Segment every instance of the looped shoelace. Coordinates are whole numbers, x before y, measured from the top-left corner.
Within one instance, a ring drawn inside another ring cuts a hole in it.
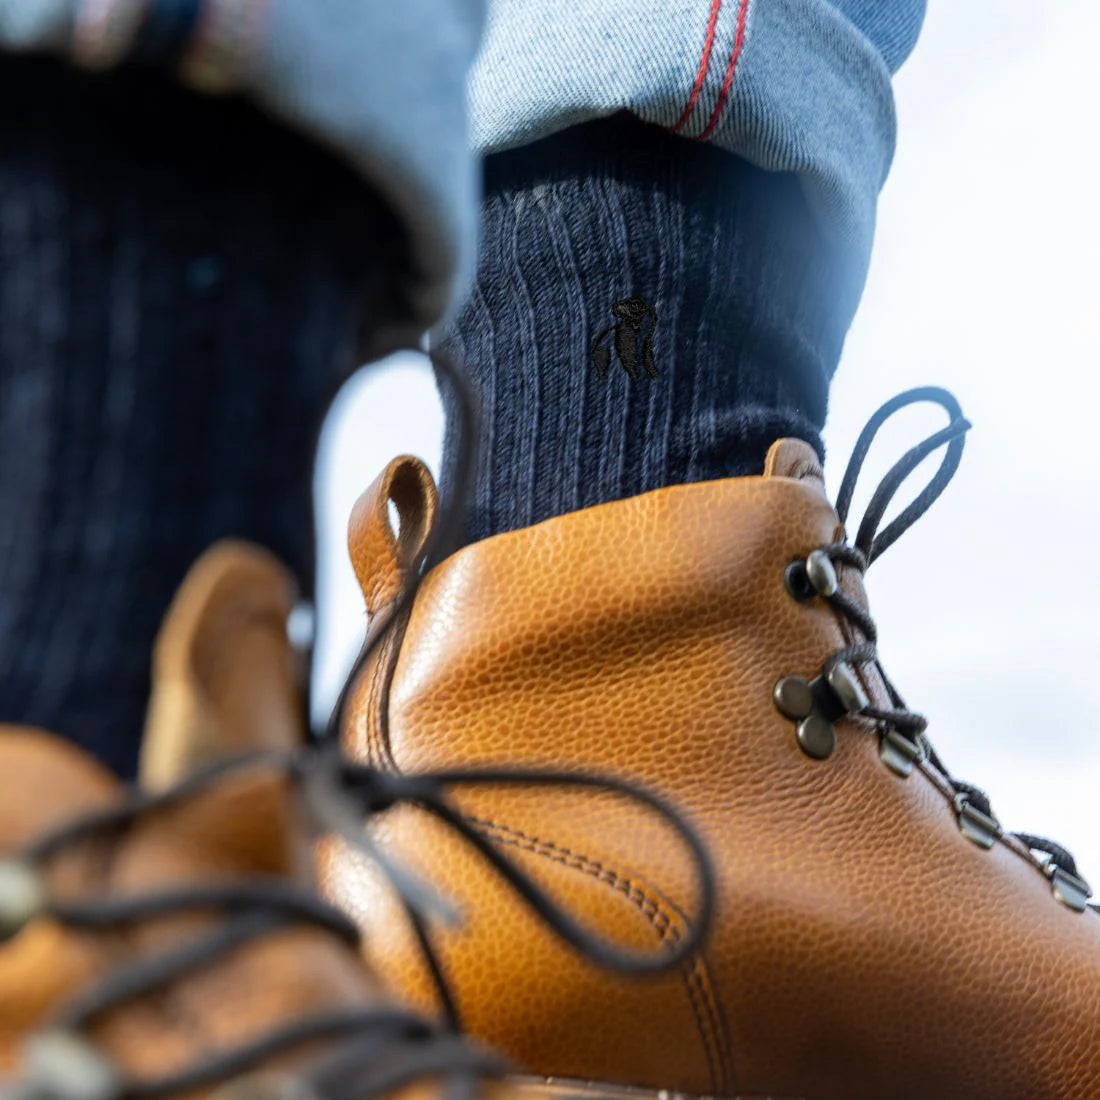
[[[300,1076],[312,1095],[338,1100],[377,1095],[430,1072],[498,1074],[505,1068],[498,1059],[457,1042],[457,1011],[428,932],[429,917],[447,913],[439,898],[375,846],[363,828],[364,814],[380,813],[398,803],[415,804],[450,826],[470,844],[556,935],[599,966],[636,973],[659,972],[676,966],[700,947],[713,908],[713,874],[702,840],[677,812],[654,794],[621,780],[574,773],[501,769],[457,770],[407,776],[388,774],[351,762],[327,746],[295,755],[256,754],[225,762],[196,773],[160,795],[135,792],[112,809],[91,815],[33,842],[20,856],[22,866],[40,868],[71,845],[126,829],[139,818],[185,801],[231,774],[262,767],[284,775],[299,786],[305,804],[325,829],[334,831],[381,864],[398,893],[421,942],[444,1008],[445,1026],[439,1027],[401,1009],[361,1007],[306,1016],[232,1051],[155,1081],[112,1081],[103,1098],[152,1098],[199,1088],[246,1071],[272,1055],[319,1038],[353,1037],[330,1060]],[[624,797],[663,817],[682,839],[699,872],[700,911],[681,941],[649,957],[623,951],[591,934],[463,816],[447,799],[448,789],[488,784],[587,788]],[[115,969],[92,989],[70,1001],[52,1023],[57,1035],[79,1034],[103,1014],[132,999],[152,993],[191,972],[212,965],[246,943],[298,923],[322,928],[357,949],[359,930],[344,915],[304,887],[279,879],[253,879],[181,886],[145,895],[47,903],[38,912],[77,930],[121,929],[169,914],[212,911],[225,915],[215,930],[163,954]],[[57,1095],[45,1088],[15,1094],[26,1098]]]
[[[74,844],[125,830],[138,819],[186,801],[230,775],[254,768],[270,768],[294,782],[319,825],[359,849],[380,866],[400,899],[422,949],[442,1007],[441,1025],[395,1006],[341,1008],[296,1019],[260,1037],[159,1079],[130,1081],[80,1037],[90,1024],[107,1012],[222,959],[246,943],[293,925],[313,925],[358,948],[360,931],[349,919],[306,887],[281,879],[253,879],[189,885],[145,895],[42,903],[35,911],[74,929],[121,929],[173,913],[214,912],[225,917],[213,931],[157,956],[119,967],[67,1004],[48,1030],[32,1039],[26,1056],[31,1070],[12,1087],[0,1083],[0,1100],[147,1100],[202,1088],[237,1077],[276,1055],[318,1039],[342,1040],[326,1058],[295,1074],[283,1095],[312,1100],[367,1100],[428,1076],[445,1076],[451,1100],[471,1097],[479,1078],[503,1074],[504,1062],[460,1037],[458,1010],[430,936],[431,921],[457,919],[448,903],[372,841],[364,820],[397,804],[414,804],[443,822],[476,851],[556,936],[599,966],[619,972],[656,973],[675,968],[699,949],[710,926],[716,884],[709,854],[698,834],[676,809],[645,788],[616,778],[573,772],[510,768],[450,770],[412,775],[393,774],[347,760],[339,753],[339,734],[358,674],[391,625],[410,606],[429,559],[455,535],[473,461],[470,429],[475,413],[472,394],[460,370],[448,357],[433,355],[435,369],[451,382],[456,400],[454,427],[460,444],[453,494],[433,532],[421,573],[410,581],[356,661],[345,682],[321,745],[295,754],[255,753],[199,770],[162,793],[132,792],[114,807],[84,816],[30,844],[8,868],[21,867],[38,880],[51,859]],[[697,912],[680,940],[649,956],[626,951],[588,931],[451,803],[448,791],[486,785],[586,789],[627,799],[664,819],[682,841],[697,877]],[[101,1088],[93,1094],[87,1085],[97,1073]]]
[[[839,542],[820,548],[834,566],[848,566],[863,575],[872,563],[931,508],[956,473],[971,425],[964,417],[959,403],[950,392],[938,387],[922,387],[902,393],[882,406],[872,417],[858,439],[838,494],[836,509],[842,524],[846,524],[854,492],[870,447],[885,422],[904,407],[920,403],[939,404],[948,414],[951,423],[906,452],[885,475],[871,498],[853,543]],[[842,663],[853,666],[872,665],[877,669],[893,706],[882,709],[868,704],[852,712],[877,721],[884,727],[895,731],[926,756],[952,786],[954,792],[996,823],[989,798],[981,789],[952,777],[926,738],[927,718],[908,709],[883,669],[877,650],[877,630],[871,615],[839,588],[823,597],[862,636],[862,640],[835,652],[824,665],[825,676]],[[944,447],[946,451],[936,473],[914,501],[880,532],[878,526],[902,484],[925,459]],[[1054,865],[1075,878],[1080,878],[1075,859],[1063,846],[1042,837],[1018,832],[1010,834],[1032,851],[1044,853]]]

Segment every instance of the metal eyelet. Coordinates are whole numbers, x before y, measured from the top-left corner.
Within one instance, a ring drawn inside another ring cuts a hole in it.
[[[46,891],[41,876],[34,866],[19,860],[0,860],[0,943],[12,938],[28,923],[43,911],[47,903]]]
[[[920,745],[904,737],[894,729],[887,729],[882,735],[880,745],[880,757],[885,765],[901,778],[909,778],[917,764],[925,759],[925,752]]]
[[[852,666],[846,662],[839,661],[829,670],[825,678],[829,687],[847,714],[857,714],[869,705],[869,699]]]
[[[795,601],[802,603],[812,600],[817,593],[809,578],[805,561],[800,560],[790,563],[787,567],[784,574],[784,582],[788,592]]]
[[[80,1034],[66,1030],[53,1030],[32,1035],[26,1042],[24,1061],[24,1075],[28,1096],[48,1096],[54,1100],[118,1100],[127,1090],[127,1085],[119,1071],[109,1059]]]
[[[779,713],[796,724],[796,741],[805,754],[816,760],[825,760],[834,753],[837,742],[836,729],[829,717],[819,709],[818,680],[811,684],[800,676],[790,675],[781,678],[774,686],[772,696],[774,704]]]
[[[787,566],[784,576],[784,581],[790,595],[798,602],[807,602],[817,595],[827,598],[835,594],[840,586],[835,566],[826,551],[819,549],[812,551],[804,561],[796,561]]]
[[[990,849],[1002,832],[1002,828],[996,819],[980,810],[971,803],[965,794],[960,792],[956,797],[954,804],[958,819],[958,824],[961,834],[982,849]]]
[[[1051,888],[1054,898],[1072,911],[1081,913],[1087,910],[1092,894],[1091,888],[1085,880],[1068,872],[1054,862],[1048,862],[1044,868],[1044,872],[1051,881]]]

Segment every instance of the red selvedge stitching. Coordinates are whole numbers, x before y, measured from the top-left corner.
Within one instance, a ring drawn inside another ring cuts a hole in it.
[[[671,129],[671,132],[676,133],[682,129],[695,110],[706,76],[715,39],[717,21],[723,0],[712,0],[711,8],[705,42],[696,78],[687,104],[679,119]]]
[[[699,141],[705,141],[711,136],[719,121],[726,105],[741,52],[744,44],[746,23],[750,0],[741,0],[736,34],[734,43],[720,95],[706,127],[698,137]]]

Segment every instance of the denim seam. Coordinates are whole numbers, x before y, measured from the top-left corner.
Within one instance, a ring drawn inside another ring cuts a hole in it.
[[[718,99],[706,126],[697,139],[701,141],[707,141],[718,126],[726,107],[740,57],[745,43],[747,22],[750,0],[740,0],[737,27],[734,41],[722,86]]]
[[[679,133],[694,113],[709,69],[712,52],[715,43],[717,23],[723,0],[712,0],[705,39],[697,74],[687,103],[679,119],[669,130],[673,133]]]

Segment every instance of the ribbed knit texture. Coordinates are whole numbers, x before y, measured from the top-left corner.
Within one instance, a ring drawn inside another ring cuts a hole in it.
[[[387,290],[377,250],[400,251],[389,217],[342,165],[243,105],[195,98],[148,74],[89,79],[50,62],[3,59],[0,70],[0,296],[0,721],[41,725],[85,745],[122,774],[132,773],[146,703],[152,642],[172,594],[193,560],[220,536],[241,536],[268,546],[293,568],[307,590],[312,580],[311,480],[315,434],[334,390],[355,363],[352,353],[364,315],[384,311]]]
[[[793,177],[765,173],[725,153],[618,115],[487,160],[482,249],[475,290],[448,334],[448,345],[462,360],[482,404],[477,474],[467,509],[466,541],[526,526],[555,515],[677,484],[760,472],[768,445],[779,436],[800,436],[820,450],[828,387],[845,335],[842,277]],[[631,378],[607,328],[616,323],[614,304],[636,296],[653,307],[652,376],[645,370],[641,339],[628,338],[639,377]],[[449,491],[457,440],[449,431],[444,445],[444,488]],[[605,349],[606,373],[593,361],[593,341]]]

